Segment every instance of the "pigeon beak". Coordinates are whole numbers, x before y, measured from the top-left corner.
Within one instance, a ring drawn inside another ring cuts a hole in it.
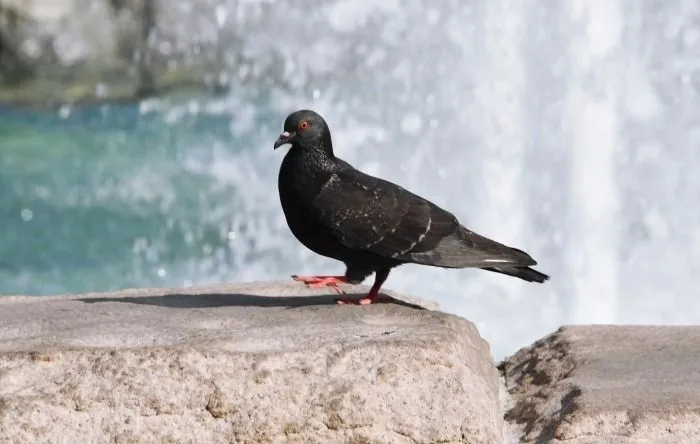
[[[286,131],[284,131],[275,142],[274,145],[274,149],[276,149],[285,144],[290,143],[291,143],[295,135],[295,133],[290,133]]]

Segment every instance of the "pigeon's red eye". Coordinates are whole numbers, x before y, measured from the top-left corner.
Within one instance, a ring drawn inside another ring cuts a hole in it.
[[[303,130],[305,130],[309,128],[310,126],[309,122],[305,120],[299,124],[299,128]]]

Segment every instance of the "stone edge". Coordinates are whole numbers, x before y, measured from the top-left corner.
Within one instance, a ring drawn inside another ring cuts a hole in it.
[[[505,392],[505,401],[503,405],[505,436],[510,437],[515,442],[551,442],[555,440],[555,434],[558,426],[567,421],[575,407],[575,399],[582,393],[578,387],[564,382],[575,369],[577,363],[571,351],[571,345],[566,336],[566,326],[562,326],[554,332],[545,336],[500,362],[497,366],[502,379]]]
[[[74,299],[140,297],[216,293],[225,294],[232,291],[249,291],[268,297],[283,297],[292,295],[303,296],[316,296],[330,294],[327,289],[317,289],[303,288],[303,284],[280,280],[274,281],[257,281],[204,285],[189,287],[153,287],[127,288],[115,291],[45,295],[40,296],[22,295],[0,295],[0,304],[29,303],[52,301],[65,301]],[[440,311],[439,303],[385,289],[381,293],[394,299],[429,311]],[[371,287],[364,285],[353,286],[343,285],[344,290],[351,295],[367,293]]]

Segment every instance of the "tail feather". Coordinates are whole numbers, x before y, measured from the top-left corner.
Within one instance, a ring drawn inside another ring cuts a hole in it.
[[[482,269],[507,275],[519,278],[529,282],[543,283],[551,277],[534,269],[529,267],[484,267]]]
[[[447,268],[461,268],[472,267],[476,268],[491,267],[500,268],[505,267],[509,268],[530,266],[538,264],[530,255],[521,250],[510,247],[485,237],[463,227],[459,226],[456,231],[444,237],[429,251],[411,252],[397,258],[416,263]]]
[[[410,252],[397,258],[404,261],[446,268],[465,268],[470,267],[482,269],[519,278],[529,282],[542,283],[549,279],[549,276],[530,267],[538,264],[529,254],[522,250],[507,246],[478,234],[460,225],[453,233],[444,237],[428,251]]]

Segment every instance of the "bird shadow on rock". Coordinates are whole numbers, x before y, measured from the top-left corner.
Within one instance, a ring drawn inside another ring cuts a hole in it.
[[[336,300],[338,296],[333,294],[308,296],[267,296],[244,294],[218,293],[220,294],[170,294],[151,296],[127,297],[97,297],[81,298],[77,300],[86,303],[97,303],[114,302],[174,308],[201,308],[234,307],[298,308],[317,306],[337,305],[339,308],[347,305],[337,304]],[[382,294],[381,303],[371,305],[384,305],[388,303],[423,310],[423,307],[393,298]],[[364,294],[348,294],[344,297],[360,299]],[[359,305],[348,305],[353,308]]]

